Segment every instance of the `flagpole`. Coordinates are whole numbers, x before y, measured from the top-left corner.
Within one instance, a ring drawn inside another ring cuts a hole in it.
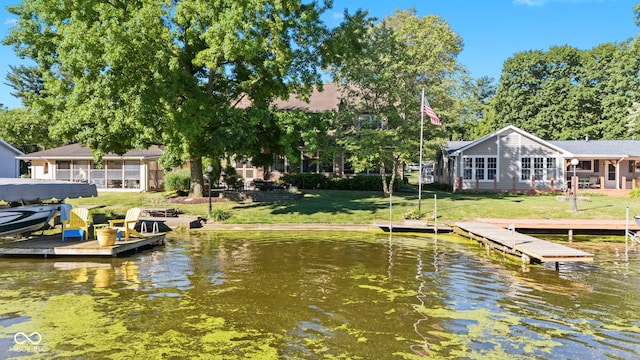
[[[423,146],[423,139],[424,117],[424,113],[423,109],[425,104],[424,103],[424,88],[421,95],[421,112],[420,137],[419,163],[419,186],[418,209],[418,216],[421,216],[421,210],[422,188],[422,178]]]

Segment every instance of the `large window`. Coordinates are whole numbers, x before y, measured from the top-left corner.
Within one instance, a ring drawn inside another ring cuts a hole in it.
[[[529,181],[533,178],[537,181],[548,181],[552,178],[557,179],[558,175],[557,161],[556,158],[550,157],[521,157],[521,181]]]
[[[94,183],[98,189],[141,189],[141,164],[139,160],[109,160],[104,162],[102,167],[98,167],[94,161],[86,160],[76,160],[72,161],[56,161],[56,179],[61,180]],[[163,188],[163,183],[162,172],[157,162],[151,162],[155,165],[151,168],[152,176],[156,182],[156,188]]]
[[[463,158],[463,179],[468,180],[474,180],[483,181],[494,180],[497,176],[497,157],[472,156]]]
[[[57,180],[61,180],[70,181],[71,179],[71,161],[57,161],[56,164],[56,178]]]

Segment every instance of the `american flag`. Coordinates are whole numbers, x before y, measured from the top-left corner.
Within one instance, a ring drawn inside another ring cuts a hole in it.
[[[422,113],[428,115],[430,118],[431,124],[439,126],[443,126],[440,120],[437,116],[433,109],[430,106],[426,98],[423,95],[422,103],[423,101],[422,108]]]

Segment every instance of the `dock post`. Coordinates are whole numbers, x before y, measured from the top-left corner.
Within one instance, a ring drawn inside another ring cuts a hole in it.
[[[628,245],[629,229],[628,221],[629,215],[629,206],[627,206],[626,209],[625,231],[625,261],[628,261]]]

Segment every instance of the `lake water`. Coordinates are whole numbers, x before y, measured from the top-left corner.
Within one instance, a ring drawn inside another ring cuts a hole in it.
[[[0,357],[97,359],[292,358],[417,359],[421,358],[506,359],[627,359],[640,357],[640,256],[634,247],[625,262],[624,247],[595,250],[595,263],[561,264],[558,272],[553,265],[525,266],[453,235],[434,238],[365,233],[241,233],[171,234],[165,246],[118,259],[44,259],[0,258]]]

